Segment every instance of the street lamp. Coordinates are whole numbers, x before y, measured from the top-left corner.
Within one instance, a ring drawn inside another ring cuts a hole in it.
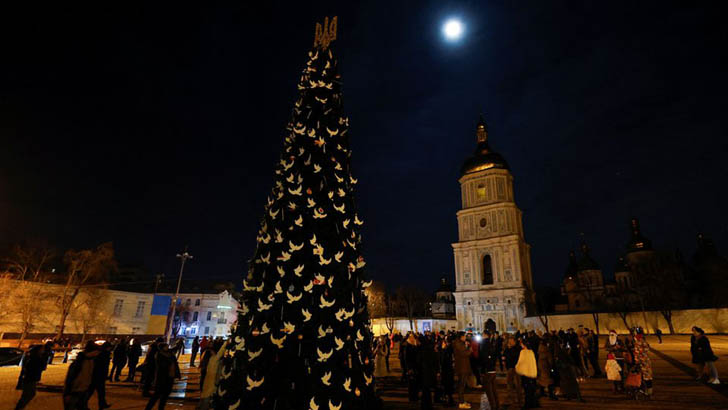
[[[176,257],[181,259],[181,266],[179,274],[178,279],[175,295],[172,301],[173,305],[172,315],[170,319],[169,326],[167,330],[167,343],[169,343],[171,339],[172,328],[176,311],[176,306],[181,284],[182,276],[186,260],[189,259],[193,259],[193,256],[187,252],[187,247],[182,254],[177,254]]]

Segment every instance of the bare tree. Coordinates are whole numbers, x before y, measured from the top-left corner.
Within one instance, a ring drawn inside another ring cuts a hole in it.
[[[83,288],[90,285],[103,282],[107,277],[109,272],[116,268],[114,256],[113,244],[109,242],[100,245],[94,249],[80,250],[81,251],[70,250],[66,252],[64,258],[67,268],[64,279],[65,283],[57,302],[60,318],[56,337],[61,338],[64,332],[67,318],[75,306],[75,300]]]
[[[418,315],[422,315],[427,312],[428,304],[431,300],[431,297],[421,289],[413,286],[402,286],[397,289],[396,294],[397,300],[401,305],[409,321],[410,326],[410,330],[416,330],[414,324],[414,320]]]
[[[368,309],[371,318],[387,317],[387,301],[388,297],[385,286],[380,282],[373,282],[366,290]]]
[[[88,334],[93,333],[105,333],[111,320],[111,317],[106,306],[107,302],[105,298],[105,289],[100,287],[90,287],[84,289],[75,299],[72,317],[77,329],[81,331],[82,335],[81,343],[84,343]]]
[[[42,244],[38,245],[23,245],[15,244],[11,249],[9,254],[3,261],[6,272],[3,276],[7,281],[14,280],[12,287],[8,287],[9,292],[3,292],[7,310],[11,315],[18,318],[18,328],[20,335],[18,347],[20,347],[29,333],[33,330],[36,324],[41,319],[43,305],[38,301],[43,300],[44,290],[43,282],[47,277],[47,267],[54,255],[54,251],[49,247]]]

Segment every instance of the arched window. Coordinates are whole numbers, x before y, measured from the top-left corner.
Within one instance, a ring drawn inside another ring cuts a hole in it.
[[[489,285],[493,284],[493,278],[492,259],[490,255],[486,254],[483,258],[483,270],[482,285]]]

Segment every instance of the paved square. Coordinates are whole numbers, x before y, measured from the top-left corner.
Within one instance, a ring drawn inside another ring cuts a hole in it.
[[[539,400],[543,409],[636,409],[661,410],[728,409],[728,385],[710,386],[694,381],[695,374],[690,362],[689,336],[666,336],[660,345],[654,337],[647,338],[653,348],[652,356],[654,371],[654,397],[649,401],[629,401],[625,396],[612,394],[610,383],[605,379],[590,379],[581,384],[582,394],[587,402]],[[27,410],[49,410],[62,409],[61,391],[68,364],[53,364],[44,372],[38,394],[28,406]],[[195,409],[199,396],[199,370],[188,366],[189,356],[185,355],[181,360],[182,379],[177,382],[172,395],[167,405],[168,409]],[[393,377],[386,379],[378,392],[384,400],[386,409],[419,409],[419,403],[408,403],[406,386],[399,382],[400,370],[395,349],[390,359]],[[133,383],[107,383],[107,401],[112,404],[111,410],[143,409],[147,401]],[[15,389],[19,370],[18,366],[0,367],[0,409],[13,409],[21,393]],[[720,374],[728,381],[728,336],[709,336],[714,350],[720,360],[716,363]],[[466,393],[466,399],[477,409],[487,410],[491,409],[483,392],[474,390]],[[499,397],[506,402],[505,378],[500,374],[497,380]],[[95,395],[89,402],[89,408],[96,410],[98,404]],[[604,365],[605,355],[601,352],[600,364]],[[56,363],[61,360],[57,356]]]

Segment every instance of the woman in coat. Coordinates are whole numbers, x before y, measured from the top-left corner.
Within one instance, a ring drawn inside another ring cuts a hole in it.
[[[707,369],[710,373],[709,384],[720,384],[717,370],[714,364],[717,358],[712,350],[709,340],[702,329],[698,327],[693,327],[693,335],[691,339],[691,352],[693,356],[693,363],[697,364],[698,370],[698,379],[701,379],[703,372]]]
[[[375,363],[374,376],[379,378],[389,376],[386,363],[388,352],[388,341],[386,335],[380,336],[374,352],[375,356]]]
[[[219,380],[221,367],[220,364],[228,343],[230,339],[223,344],[222,341],[216,341],[212,343],[212,347],[208,348],[204,354],[208,354],[209,356],[206,366],[206,374],[201,382],[202,384],[200,399],[197,409],[200,410],[209,410],[212,398],[212,397],[216,390],[217,384]]]
[[[548,389],[548,397],[553,400],[557,399],[554,393],[554,380],[552,376],[552,370],[554,367],[554,359],[551,346],[551,341],[549,335],[544,335],[544,338],[540,341],[538,349],[538,360],[537,358],[538,369],[537,384],[539,384],[541,396],[545,396],[544,392],[547,387]]]
[[[529,347],[527,343],[524,339],[519,339],[521,349],[518,361],[515,367],[517,374],[521,376],[521,380],[524,392],[524,409],[534,408],[539,407],[538,399],[536,396],[536,380],[538,373],[538,368],[534,353]]]
[[[645,386],[645,393],[648,397],[652,395],[652,387],[653,374],[651,361],[648,354],[650,349],[649,344],[645,341],[643,330],[638,327],[634,339],[634,360],[636,364],[639,364],[643,381]]]
[[[577,379],[576,370],[572,358],[568,352],[556,343],[555,349],[556,351],[556,363],[560,377],[560,384],[561,394],[568,400],[576,398],[583,402],[580,392],[580,388]]]

